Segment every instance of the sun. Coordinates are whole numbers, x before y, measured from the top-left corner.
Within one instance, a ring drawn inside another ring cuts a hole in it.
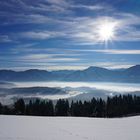
[[[115,31],[116,25],[116,23],[115,22],[105,21],[103,22],[100,24],[99,24],[97,32],[98,32],[98,37],[100,41],[109,42],[107,41],[111,40],[115,38],[115,33],[116,29]]]

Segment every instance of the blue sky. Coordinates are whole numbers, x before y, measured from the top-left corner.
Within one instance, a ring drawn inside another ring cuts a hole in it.
[[[125,68],[133,65],[140,64],[140,0],[115,0],[117,1],[109,0],[1,0],[0,3],[0,69],[26,70],[27,69],[44,69],[48,70],[69,69],[83,69],[92,66],[97,66],[109,68]],[[101,27],[107,23],[107,26],[112,27],[110,37],[106,40],[103,39],[102,31]]]

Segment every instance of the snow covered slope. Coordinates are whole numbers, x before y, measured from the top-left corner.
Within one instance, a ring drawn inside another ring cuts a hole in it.
[[[140,140],[140,116],[135,117],[123,118],[112,119],[90,118],[86,118],[64,117],[37,117],[15,116],[2,116],[4,115],[0,116],[0,140]]]

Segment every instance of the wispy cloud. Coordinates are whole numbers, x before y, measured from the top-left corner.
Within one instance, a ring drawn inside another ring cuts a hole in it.
[[[140,55],[140,50],[124,50],[120,49],[122,50],[115,49],[117,50],[113,49],[100,50],[96,49],[98,50],[94,50],[90,49],[91,50],[82,50],[80,51],[89,52],[95,52],[109,54],[118,54],[116,55],[121,54],[126,55],[124,54],[131,55]]]
[[[25,54],[27,55],[17,56],[13,55],[13,56],[9,58],[10,57],[4,57],[3,59],[2,55],[0,58],[1,62],[0,66],[1,68],[1,64],[3,68],[13,68],[18,70],[19,68],[20,70],[34,68],[52,70],[58,70],[71,69],[76,70],[85,69],[89,67],[90,66],[95,66],[108,68],[112,69],[121,68],[126,68],[131,66],[137,63],[131,63],[123,61],[118,62],[118,61],[113,60],[112,62],[106,62],[103,60],[88,61],[91,59],[87,59],[87,61],[83,61],[86,60],[82,57],[77,58],[68,56],[65,54],[62,55],[62,56],[59,54]],[[8,67],[7,66],[8,63]]]
[[[12,41],[9,37],[8,35],[0,35],[0,41],[1,43],[5,43],[12,42]]]
[[[29,39],[37,39],[42,40],[52,38],[64,36],[65,34],[62,32],[47,31],[38,31],[40,32],[36,31],[29,31],[31,32],[26,32],[20,33],[20,37],[21,37]]]
[[[68,56],[65,54],[28,54],[30,55],[26,55],[18,57],[18,60],[24,62],[39,63],[44,63],[44,64],[48,62],[72,62],[81,60],[80,58],[76,58]]]
[[[75,5],[70,5],[71,8],[77,8],[89,10],[96,11],[106,9],[105,6],[101,5],[88,5],[79,4]]]
[[[69,4],[67,0],[44,0],[52,4],[63,6],[68,6]]]
[[[69,66],[67,65],[68,66],[56,65],[54,66],[47,66],[47,69],[51,71],[54,70],[82,70],[87,68],[87,66],[77,65],[78,66],[73,65]]]

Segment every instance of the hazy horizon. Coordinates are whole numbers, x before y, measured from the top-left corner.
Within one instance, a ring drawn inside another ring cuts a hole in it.
[[[25,69],[16,69],[18,68],[13,69],[15,68],[11,69],[5,68],[6,69],[0,68],[0,70],[7,70],[18,71],[16,72],[20,71],[23,72],[21,71],[35,70],[45,70],[50,72],[53,71],[61,71],[65,70],[63,71],[67,70],[65,71],[69,70],[67,71],[72,70],[74,71],[79,70],[85,70],[91,67],[95,68],[93,67],[104,68],[110,70],[118,70],[131,68],[131,67],[140,65],[140,64],[135,64],[137,65],[133,65],[119,68],[120,67],[116,68],[118,67],[114,68],[111,68],[99,66],[86,66],[83,68],[79,67],[81,68],[75,69],[77,68],[65,69],[58,69],[60,68],[56,69],[51,69],[43,68],[45,69],[41,68],[37,68],[31,69],[33,68],[29,69],[31,68]]]

